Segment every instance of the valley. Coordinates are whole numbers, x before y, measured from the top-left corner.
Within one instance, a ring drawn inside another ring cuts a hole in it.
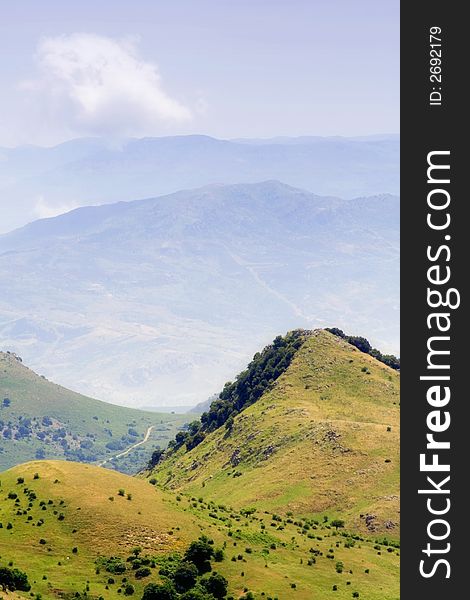
[[[343,199],[330,196],[320,196],[273,180],[249,184],[213,185],[144,200],[81,208],[54,218],[36,221],[21,229],[0,236],[0,279],[7,282],[0,299],[0,348],[18,353],[29,366],[49,379],[85,395],[116,404],[135,407],[152,406],[164,411],[166,405],[193,405],[217,393],[228,378],[243,368],[250,356],[281,332],[297,327],[312,328],[334,324],[349,331],[366,333],[382,351],[398,353],[399,198],[388,195]]]
[[[141,411],[108,404],[73,392],[38,375],[24,365],[20,357],[11,353],[0,352],[0,470],[34,459],[63,459],[82,462],[104,464],[108,467],[133,474],[150,458],[152,452],[157,446],[164,447],[186,421],[186,417],[181,415]]]
[[[399,600],[399,372],[369,354],[365,339],[348,337],[334,329],[335,334],[324,330],[296,330],[278,338],[255,355],[249,366],[227,385],[205,413],[176,432],[166,448],[154,453],[150,464],[134,477],[95,465],[59,460],[35,460],[16,465],[0,474],[0,578],[14,572],[24,578],[15,593],[20,597],[109,600],[130,596],[146,600],[243,600],[341,599]]]

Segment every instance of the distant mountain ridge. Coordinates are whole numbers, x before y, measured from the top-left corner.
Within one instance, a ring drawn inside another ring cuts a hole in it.
[[[292,186],[304,188],[318,194],[349,198],[399,192],[399,141],[397,136],[381,136],[361,138],[322,137],[276,138],[269,140],[223,140],[201,135],[115,140],[93,138],[72,140],[51,148],[29,146],[0,150],[0,190],[2,198],[0,232],[9,231],[37,218],[62,213],[71,208],[93,204],[111,203],[172,193],[185,188],[193,188],[215,183],[252,183],[264,180],[279,179]]]
[[[0,278],[8,283],[0,299],[0,342],[4,348],[19,352],[32,367],[67,386],[95,397],[136,406],[191,405],[211,395],[232,373],[238,371],[257,348],[267,343],[279,331],[302,327],[338,325],[354,333],[360,331],[385,352],[398,353],[399,199],[388,195],[349,200],[319,196],[272,180],[251,184],[213,185],[155,198],[104,206],[80,208],[55,218],[41,220],[0,237]]]

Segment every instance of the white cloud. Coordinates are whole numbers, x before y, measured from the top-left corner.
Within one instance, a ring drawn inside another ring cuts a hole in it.
[[[75,33],[70,35],[43,38],[38,45],[36,57],[40,71],[38,79],[23,83],[23,89],[28,92],[49,119],[54,122],[54,126],[81,135],[142,136],[161,133],[166,127],[190,120],[192,116],[192,111],[167,93],[164,89],[157,65],[144,60],[139,56],[135,41],[119,40],[88,33]]]
[[[34,217],[36,219],[40,219],[54,217],[61,214],[68,212],[76,208],[79,205],[73,204],[51,204],[47,202],[43,196],[39,196],[35,203],[33,211]]]

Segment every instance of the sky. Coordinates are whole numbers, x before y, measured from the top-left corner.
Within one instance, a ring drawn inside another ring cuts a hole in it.
[[[83,0],[79,3],[60,0],[17,0],[0,4],[0,147],[28,144],[53,145],[76,137],[103,136],[112,138],[191,134],[196,133],[222,138],[315,135],[365,135],[399,132],[399,0],[204,0]]]

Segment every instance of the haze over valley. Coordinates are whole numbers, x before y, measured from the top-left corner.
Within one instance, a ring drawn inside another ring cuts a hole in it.
[[[299,327],[337,326],[368,336],[381,351],[398,353],[398,314],[399,198],[385,194],[346,200],[329,196],[320,196],[272,180],[253,184],[213,185],[150,199],[81,208],[54,218],[40,220],[0,237],[0,278],[5,283],[0,302],[0,347],[19,353],[32,369],[69,388],[110,402],[137,407],[197,404],[222,388],[224,382],[244,366],[251,355],[280,332]]]

